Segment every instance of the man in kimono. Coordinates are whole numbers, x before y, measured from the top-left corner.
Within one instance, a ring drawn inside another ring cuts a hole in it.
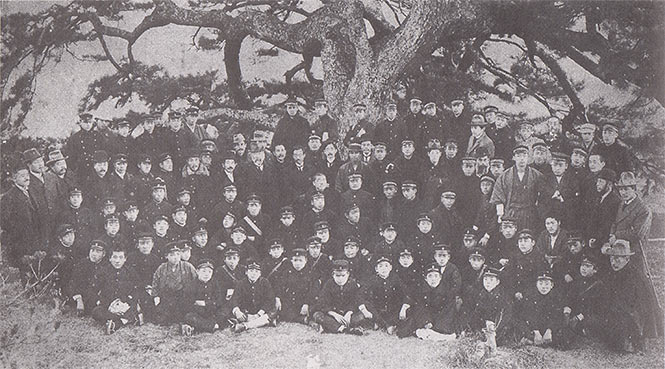
[[[513,158],[515,165],[504,172],[497,178],[490,201],[491,203],[496,205],[498,219],[499,223],[504,215],[510,215],[515,217],[518,229],[528,228],[540,230],[544,225],[538,218],[537,206],[539,195],[543,186],[543,175],[535,169],[528,167],[529,153],[529,148],[523,145],[518,145],[513,150]]]

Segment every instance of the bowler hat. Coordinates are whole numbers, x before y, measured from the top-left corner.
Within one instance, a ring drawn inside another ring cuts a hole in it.
[[[603,251],[604,254],[610,256],[630,256],[635,254],[631,249],[629,240],[618,239],[607,249]]]
[[[56,149],[49,151],[47,156],[48,160],[47,159],[46,165],[49,165],[58,161],[68,159],[68,157],[63,155],[61,151],[62,150]]]
[[[628,171],[626,172],[622,172],[620,176],[620,179],[614,184],[618,187],[622,187],[635,186],[637,185],[637,180],[635,176],[632,172]]]
[[[41,155],[37,149],[36,148],[32,148],[23,152],[22,157],[24,162],[26,163],[30,163],[35,160],[41,157]]]

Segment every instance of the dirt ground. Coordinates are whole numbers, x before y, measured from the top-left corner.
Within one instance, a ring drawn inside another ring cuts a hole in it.
[[[148,324],[140,328],[133,327],[120,330],[111,336],[104,335],[102,327],[89,318],[83,319],[54,310],[48,301],[38,304],[30,300],[0,308],[0,367],[21,368],[41,367],[92,368],[158,367],[269,368],[431,368],[454,367],[515,368],[665,368],[663,339],[648,340],[646,354],[616,354],[605,349],[600,343],[589,340],[580,343],[578,348],[562,352],[550,348],[523,347],[514,349],[500,348],[498,356],[481,363],[470,361],[467,354],[474,344],[467,338],[451,343],[426,342],[415,338],[399,339],[382,332],[369,332],[363,337],[343,335],[319,334],[308,327],[284,323],[275,328],[266,328],[235,335],[228,330],[211,334],[199,334],[191,338],[181,337],[176,327],[168,328]],[[661,302],[665,283],[665,242],[650,244],[648,252]],[[0,287],[0,306],[4,306],[17,292],[17,287],[8,284]]]

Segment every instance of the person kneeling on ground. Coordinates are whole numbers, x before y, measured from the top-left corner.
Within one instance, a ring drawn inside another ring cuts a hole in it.
[[[95,320],[106,323],[106,334],[113,334],[118,327],[135,323],[141,325],[143,321],[142,313],[138,313],[137,306],[137,298],[136,281],[137,279],[131,269],[125,265],[126,260],[126,251],[123,249],[114,249],[111,254],[110,263],[102,272],[100,278],[100,291],[98,304],[92,311],[92,315]]]
[[[186,311],[184,318],[184,322],[181,326],[181,331],[183,335],[190,336],[194,331],[213,332],[224,327],[226,321],[220,313],[220,302],[223,298],[220,292],[221,290],[215,280],[213,280],[214,266],[210,260],[201,260],[197,269],[197,279],[191,282],[184,290]]]
[[[358,335],[362,335],[363,331],[360,325],[365,318],[357,309],[360,296],[360,286],[356,280],[350,277],[349,264],[348,260],[334,260],[333,267],[332,280],[326,281],[321,292],[317,307],[313,316],[314,320],[318,325],[315,326],[319,332],[342,333],[348,333]]]
[[[261,276],[261,265],[250,259],[247,266],[246,274],[247,278],[238,282],[232,298],[232,312],[235,318],[232,328],[234,332],[238,333],[248,329],[256,328],[265,326],[269,324],[276,325],[276,305],[275,294],[270,283],[266,278]]]
[[[307,250],[300,248],[296,248],[291,253],[290,263],[286,265],[286,269],[275,279],[276,283],[275,288],[277,297],[276,298],[280,320],[307,324],[309,319],[310,309],[314,301],[314,294],[316,290],[310,269],[306,268],[307,260]]]

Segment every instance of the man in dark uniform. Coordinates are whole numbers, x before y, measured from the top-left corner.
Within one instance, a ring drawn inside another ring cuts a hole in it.
[[[539,203],[539,209],[541,212],[541,219],[545,219],[545,216],[554,212],[560,215],[562,226],[569,229],[575,228],[581,219],[576,219],[577,207],[581,206],[579,202],[581,191],[578,183],[572,174],[568,172],[568,155],[558,152],[552,153],[551,170],[544,176],[543,183],[543,187],[541,195],[542,203]]]
[[[315,100],[315,111],[318,116],[316,120],[311,126],[311,130],[324,141],[329,140],[337,142],[339,138],[338,126],[337,122],[328,113],[328,108],[326,100],[322,98]]]
[[[94,129],[94,117],[89,113],[86,112],[79,115],[79,119],[78,123],[80,130],[72,135],[67,141],[67,146],[65,151],[72,159],[70,163],[73,171],[77,174],[78,178],[86,178],[92,171],[92,167],[94,163],[93,158],[93,153],[97,150],[104,150],[105,144],[102,134]]]
[[[226,326],[226,321],[219,308],[223,298],[217,280],[213,279],[214,265],[208,260],[203,260],[197,266],[197,279],[184,288],[185,312],[184,321],[180,328],[183,335],[190,336],[194,331],[209,332],[211,333]]]
[[[108,176],[108,180],[112,190],[111,196],[121,201],[123,201],[129,197],[133,181],[132,175],[127,172],[128,162],[128,158],[126,154],[122,153],[117,153],[112,159],[113,167],[111,172]]]
[[[497,112],[493,127],[496,127],[493,129],[488,131],[488,135],[495,145],[495,158],[501,158],[506,160],[511,157],[511,148],[515,146],[515,142],[513,134],[509,125],[508,124],[508,117],[505,113]]]
[[[348,148],[353,143],[360,143],[363,136],[367,134],[372,134],[373,131],[372,126],[367,120],[366,117],[367,108],[364,103],[358,102],[353,105],[354,118],[351,122],[351,125],[344,138],[343,142]]]
[[[404,117],[402,126],[402,130],[399,135],[399,141],[401,142],[405,137],[409,137],[415,140],[415,139],[420,131],[421,126],[424,120],[424,117],[422,113],[422,100],[419,96],[415,95],[410,98],[409,103],[409,110]],[[397,149],[396,154],[400,151]]]
[[[463,144],[468,142],[469,135],[468,124],[471,118],[471,113],[469,113],[465,107],[464,102],[461,98],[456,98],[451,101],[451,106],[452,114],[448,116],[446,120],[448,124],[447,130],[449,138],[454,138],[458,144]]]
[[[397,118],[397,104],[393,101],[389,101],[386,106],[386,119],[376,126],[374,134],[377,141],[385,142],[389,151],[389,157],[392,157],[398,153],[401,145],[400,135],[403,129],[402,126],[402,120]]]
[[[151,159],[157,157],[163,150],[166,147],[163,138],[162,128],[155,127],[161,119],[161,113],[152,113],[145,117],[142,123],[143,131],[134,141],[134,148],[133,153],[138,155],[143,154],[148,155]]]
[[[290,253],[290,261],[285,265],[285,269],[275,280],[275,288],[277,304],[279,310],[279,318],[284,321],[307,324],[310,316],[310,308],[313,308],[315,300],[314,293],[314,284],[310,270],[307,266],[307,250],[300,248],[295,248]]]
[[[24,151],[22,156],[23,160],[27,165],[30,173],[30,179],[28,187],[28,191],[35,206],[38,228],[34,230],[39,232],[41,240],[48,241],[51,235],[52,229],[53,215],[49,206],[49,202],[46,195],[46,187],[54,185],[56,183],[46,183],[47,179],[44,174],[44,159],[37,149],[34,148]],[[54,182],[54,177],[49,179]]]
[[[69,193],[69,189],[78,185],[78,179],[71,169],[68,169],[67,161],[68,157],[64,156],[60,149],[51,148],[48,153],[46,164],[49,170],[44,173],[45,185],[45,192],[50,214],[54,216],[66,206],[66,199]],[[57,217],[53,219],[57,224]]]
[[[335,177],[335,188],[339,193],[343,193],[349,189],[348,182],[348,176],[353,173],[361,173],[364,175],[371,173],[371,167],[362,161],[361,146],[359,143],[351,143],[349,146],[349,161],[340,166]]]
[[[618,141],[619,131],[618,126],[614,123],[609,122],[604,124],[602,128],[602,143],[597,146],[597,150],[602,154],[606,161],[606,167],[615,171],[616,173],[620,173],[632,170],[631,159],[632,156],[627,147]]]
[[[108,170],[108,164],[109,158],[107,152],[102,150],[97,150],[93,155],[92,161],[94,170],[88,174],[87,180],[83,183],[87,184],[88,191],[86,191],[87,197],[85,200],[88,207],[92,209],[99,208],[102,199],[111,196],[112,190],[113,190],[109,181]]]
[[[336,260],[334,263],[333,278],[328,280],[324,285],[320,294],[320,298],[314,310],[315,312],[313,316],[314,320],[318,325],[319,332],[342,333],[347,333],[357,335],[362,335],[363,331],[360,325],[364,319],[363,315],[358,309],[361,293],[360,285],[355,279],[350,278],[349,263],[345,260]]]
[[[72,273],[72,278],[68,290],[70,291],[72,298],[76,303],[76,309],[79,314],[90,314],[97,305],[101,286],[102,270],[109,265],[104,258],[106,252],[107,246],[103,241],[97,240],[90,241],[88,256],[75,264]]]
[[[434,139],[440,142],[444,139],[444,130],[442,118],[437,113],[437,108],[435,102],[431,101],[424,105],[422,122],[416,139],[416,144],[417,150],[421,153],[423,153],[425,147],[430,141]]]
[[[276,325],[276,302],[274,289],[270,283],[265,277],[261,276],[262,271],[260,265],[256,262],[252,261],[247,265],[246,276],[238,282],[232,298],[232,305],[234,306],[232,312],[236,320],[232,326],[232,330],[237,333],[250,329],[261,327],[271,324]]]
[[[289,155],[295,145],[299,145],[305,148],[310,132],[310,127],[308,121],[298,114],[299,105],[295,98],[290,97],[285,101],[286,113],[279,121],[274,135],[272,141],[273,146],[280,144],[284,145],[287,151],[287,155]]]
[[[110,155],[114,156],[117,154],[123,154],[128,155],[134,147],[133,139],[131,136],[131,126],[130,122],[126,119],[122,119],[116,123],[117,129],[117,134],[110,137],[108,143],[108,150]]]

